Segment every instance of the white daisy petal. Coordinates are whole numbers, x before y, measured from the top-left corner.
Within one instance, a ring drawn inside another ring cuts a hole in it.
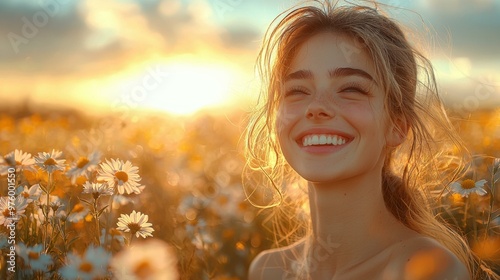
[[[477,194],[482,196],[487,194],[487,191],[486,190],[481,188],[477,188],[476,190],[475,188],[475,191]]]
[[[39,155],[35,157],[35,162],[40,168],[48,173],[51,173],[57,170],[64,170],[65,168],[65,159],[61,159],[62,153],[63,152],[59,151],[53,149],[51,153],[42,152],[38,154]]]
[[[152,239],[138,243],[134,246],[129,247],[121,251],[112,258],[110,267],[117,279],[155,279],[170,280],[179,279],[179,275],[177,271],[177,259],[174,250],[167,244],[163,241],[156,239]]]
[[[481,180],[476,182],[475,185],[475,186],[480,188],[484,187],[484,186],[487,181],[484,179]]]
[[[479,195],[483,195],[487,194],[487,191],[483,188],[487,181],[483,179],[479,181],[475,182],[474,181],[470,179],[466,179],[460,183],[459,182],[455,182],[451,183],[449,187],[453,193],[455,193],[459,194],[463,197],[468,197],[471,193],[475,193]]]
[[[141,236],[141,237],[145,238],[148,236],[154,236],[151,234],[154,230],[152,224],[147,222],[148,220],[148,215],[145,215],[140,212],[133,211],[130,215],[123,214],[118,218],[117,227],[118,230],[126,232],[130,232],[137,237]]]
[[[100,164],[100,170],[98,170],[98,174],[97,180],[102,180],[108,183],[108,185],[116,189],[119,194],[130,194],[132,193],[139,194],[141,191],[139,182],[141,178],[138,173],[139,169],[133,165],[128,161],[124,163],[123,161],[116,159],[111,159],[104,162]]]

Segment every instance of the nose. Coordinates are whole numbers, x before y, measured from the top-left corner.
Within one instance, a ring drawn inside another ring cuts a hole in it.
[[[325,98],[314,98],[311,102],[307,108],[306,112],[306,116],[308,119],[315,120],[324,120],[333,118],[335,115],[335,111],[333,107],[334,106],[329,106],[330,104],[326,101],[328,100],[322,100]]]

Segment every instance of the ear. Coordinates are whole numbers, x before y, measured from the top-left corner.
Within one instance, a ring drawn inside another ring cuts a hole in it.
[[[409,126],[407,121],[405,117],[404,116],[400,116],[394,121],[390,122],[390,126],[386,137],[386,143],[388,147],[392,147],[394,148],[398,146],[404,142],[405,141],[408,134]]]

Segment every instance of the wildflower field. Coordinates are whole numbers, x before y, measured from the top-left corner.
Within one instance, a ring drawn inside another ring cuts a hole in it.
[[[274,245],[269,218],[272,211],[255,208],[244,198],[241,176],[244,165],[242,135],[246,114],[242,112],[227,112],[220,114],[205,112],[184,117],[148,112],[94,117],[71,111],[56,110],[36,112],[25,110],[0,113],[0,245],[1,252],[0,279],[245,279],[250,262],[258,253]],[[436,212],[465,234],[474,251],[500,272],[500,117],[500,111],[477,112],[456,124],[473,156],[470,172],[463,178],[447,187],[436,199]]]

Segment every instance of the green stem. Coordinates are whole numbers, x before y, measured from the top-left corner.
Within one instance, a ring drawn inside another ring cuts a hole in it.
[[[478,233],[477,230],[477,224],[476,219],[477,221],[477,216],[476,207],[472,207],[473,224],[474,238],[474,240],[477,240]]]
[[[493,213],[494,200],[495,196],[495,171],[494,173],[495,169],[494,166],[493,166],[491,174],[490,187],[489,206],[489,211],[487,219],[486,227],[485,232],[485,236],[483,237],[487,238],[489,235],[490,225],[491,221],[491,217]]]
[[[468,196],[467,195],[466,200],[464,212],[463,225],[464,230],[466,230],[468,214],[468,212],[470,197]]]
[[[107,216],[106,229],[105,235],[105,239],[104,241],[106,245],[108,244],[109,232],[112,218],[113,208],[114,194],[110,196],[110,201],[108,205],[109,205],[109,215]]]
[[[135,233],[131,233],[129,244],[129,247],[131,245],[134,237]]]
[[[100,246],[100,227],[99,223],[98,208],[98,198],[96,198],[95,200],[94,198],[94,203],[93,207],[95,223],[96,223],[97,237],[97,245]]]
[[[48,253],[48,230],[50,207],[50,191],[52,187],[52,172],[48,172],[48,177],[47,184],[45,189],[46,195],[46,204],[43,210],[43,214],[45,218],[44,224],[45,222],[44,230],[43,241],[45,252],[46,253]]]

